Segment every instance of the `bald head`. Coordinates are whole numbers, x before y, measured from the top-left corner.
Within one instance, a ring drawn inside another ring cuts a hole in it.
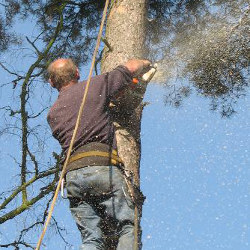
[[[67,59],[61,58],[54,61],[50,64],[48,68],[49,80],[52,86],[59,90],[63,87],[73,82],[77,82],[79,78],[79,74],[77,66],[74,63],[71,59]]]

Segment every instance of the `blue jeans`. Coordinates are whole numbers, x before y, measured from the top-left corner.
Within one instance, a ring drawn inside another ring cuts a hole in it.
[[[105,237],[114,235],[118,238],[117,249],[122,250],[129,250],[133,249],[134,235],[134,205],[129,194],[128,189],[121,170],[115,166],[90,166],[68,172],[66,176],[66,184],[67,192],[70,203],[71,212],[81,233],[82,241],[83,243],[80,249],[91,250],[109,249],[111,248],[105,245]]]

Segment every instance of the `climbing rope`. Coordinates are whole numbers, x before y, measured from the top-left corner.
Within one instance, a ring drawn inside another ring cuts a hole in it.
[[[97,54],[99,48],[103,30],[109,4],[110,0],[106,0],[100,27],[98,35],[97,40],[96,46],[93,54],[91,66],[85,88],[84,94],[81,105],[79,110],[77,119],[73,134],[67,154],[61,173],[58,183],[51,205],[48,215],[47,219],[44,225],[43,231],[40,237],[35,250],[39,250],[44,236],[51,218],[52,216],[53,211],[60,189],[62,181],[66,172],[66,167],[68,164],[71,153],[75,139],[80,122],[84,107],[86,99],[88,92],[90,82],[95,64],[95,62]]]

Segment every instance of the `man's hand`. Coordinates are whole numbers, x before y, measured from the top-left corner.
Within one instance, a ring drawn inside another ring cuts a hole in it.
[[[128,69],[131,73],[134,76],[138,76],[148,71],[150,67],[151,63],[149,60],[132,59],[128,61],[123,65],[128,68]]]

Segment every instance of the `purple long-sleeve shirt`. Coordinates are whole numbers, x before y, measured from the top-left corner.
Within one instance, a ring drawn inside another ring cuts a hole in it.
[[[74,144],[73,151],[82,146],[92,142],[98,142],[110,145],[116,148],[116,142],[114,136],[114,127],[109,114],[109,106],[110,100],[113,96],[124,88],[128,84],[132,82],[132,76],[129,70],[123,66],[118,66],[117,68],[110,72],[92,78],[90,84],[86,101],[78,130]],[[57,99],[51,108],[48,114],[47,119],[52,131],[53,135],[60,143],[64,153],[68,150],[76,122],[79,110],[85,90],[86,82],[80,82],[60,91]]]

